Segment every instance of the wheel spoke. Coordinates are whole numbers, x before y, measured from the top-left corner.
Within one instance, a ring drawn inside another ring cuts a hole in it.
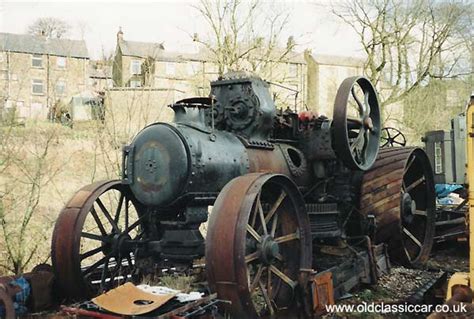
[[[423,210],[415,210],[413,213],[413,214],[421,216],[427,216],[427,211]]]
[[[423,175],[422,177],[415,181],[411,184],[405,188],[405,192],[409,192],[413,189],[419,185],[423,182],[425,181],[425,176]]]
[[[299,239],[299,231],[297,231],[294,233],[288,234],[274,239],[275,242],[280,244],[286,242]]]
[[[406,228],[404,227],[402,227],[403,231],[415,244],[421,248],[422,246],[421,242]]]
[[[403,175],[407,175],[406,174],[411,167],[411,166],[415,160],[416,158],[415,156],[411,156],[413,157],[411,158],[406,166],[405,170],[404,171]]]
[[[278,215],[275,215],[272,221],[272,225],[270,234],[273,238],[275,235],[275,234],[278,222]]]
[[[364,159],[368,157],[367,154],[368,147],[369,143],[370,135],[370,130],[368,129],[364,131],[364,142],[362,150],[362,152],[364,155]]]
[[[256,251],[250,254],[245,256],[245,262],[248,263],[253,262],[251,261],[257,260],[260,256],[260,252],[258,251]]]
[[[366,114],[365,113],[365,111],[364,106],[357,96],[357,94],[355,92],[354,86],[352,86],[351,91],[351,93],[355,101],[358,106],[360,115]]]
[[[261,193],[259,192],[257,196],[257,201],[256,199],[255,205],[252,211],[251,212],[252,219],[251,220],[251,224],[249,224],[253,227],[255,227],[256,220],[258,213],[258,203],[260,203],[260,197]]]
[[[355,118],[351,117],[347,117],[347,122],[349,129],[357,129],[362,127],[363,125],[363,121],[360,119]]]
[[[260,281],[261,276],[263,272],[263,271],[267,268],[260,264],[258,267],[257,272],[249,288],[250,293],[252,293],[255,289]],[[247,271],[249,271],[248,269]]]
[[[281,271],[273,265],[270,265],[269,269],[277,276],[287,284],[293,289],[297,286],[296,282],[294,281]]]
[[[257,242],[261,242],[261,236],[256,232],[254,228],[251,228],[253,227],[247,224],[247,230]]]
[[[83,276],[85,277],[89,276],[92,272],[93,271],[98,268],[101,264],[104,264],[104,261],[109,260],[111,256],[110,252],[109,254],[108,254],[99,260],[97,261],[82,272]]]
[[[115,231],[119,232],[119,229],[117,225],[112,218],[110,214],[100,199],[101,198],[97,198],[96,201],[98,205],[101,209],[104,214],[111,225]]]
[[[285,191],[283,190],[282,190],[278,198],[268,213],[265,217],[265,223],[268,223],[275,213],[287,195]]]
[[[119,202],[117,207],[116,212],[114,219],[115,224],[117,225],[119,222],[120,214],[122,207],[124,199],[124,193],[121,193],[120,195]]]
[[[110,259],[110,257],[108,257],[105,262],[101,274],[101,286],[102,290],[105,290],[106,288],[106,277],[108,270],[109,263]]]
[[[280,253],[277,253],[275,256],[275,258],[281,262],[283,262],[284,258],[283,257]]]
[[[81,237],[87,238],[89,239],[103,242],[107,242],[108,237],[98,235],[85,232],[81,232]]]
[[[263,230],[265,235],[268,235],[268,232],[264,215],[260,200],[259,199],[257,203],[258,207],[258,210],[262,226]]]
[[[141,240],[145,234],[145,230],[143,230],[132,240]]]
[[[271,300],[268,294],[266,289],[260,280],[259,283],[260,289],[263,295],[265,301],[267,305],[269,312],[270,310],[270,315],[273,315],[274,313],[273,304],[272,306]]]
[[[269,296],[272,296],[272,286],[271,275],[272,273],[271,268],[267,268],[267,291]]]
[[[412,259],[408,251],[404,245],[403,247],[404,251],[410,263],[412,260]]]
[[[102,235],[107,235],[107,233],[98,215],[96,210],[95,209],[94,205],[92,205],[91,212],[91,214],[93,217]]]
[[[129,227],[129,200],[130,199],[126,198],[125,203],[125,229],[127,230]]]
[[[369,116],[371,112],[371,109],[369,101],[369,92],[365,92],[364,95],[364,106],[365,104],[364,114],[365,116]]]
[[[357,137],[350,146],[351,152],[354,152],[356,147],[358,147],[361,140],[361,137],[364,137],[365,130],[361,129]]]
[[[124,233],[128,233],[137,227],[141,224],[142,220],[145,215],[144,215],[140,217],[139,217],[137,221],[136,221],[129,227],[125,229]]]
[[[102,246],[100,246],[96,248],[89,251],[85,253],[80,255],[80,259],[82,260],[86,258],[90,257],[100,252],[102,252]]]

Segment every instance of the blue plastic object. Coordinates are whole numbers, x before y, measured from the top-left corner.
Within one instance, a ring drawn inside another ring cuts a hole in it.
[[[435,187],[435,191],[437,195],[438,198],[443,198],[447,196],[451,193],[459,189],[463,188],[463,186],[458,184],[436,184]]]

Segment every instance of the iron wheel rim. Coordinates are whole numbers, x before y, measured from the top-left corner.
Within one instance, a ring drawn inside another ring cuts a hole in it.
[[[52,257],[53,267],[61,289],[64,295],[71,299],[88,298],[132,279],[137,274],[132,241],[140,241],[145,232],[141,228],[144,215],[142,207],[134,197],[129,188],[119,181],[106,181],[92,184],[85,187],[76,193],[59,215],[53,234],[52,245]],[[111,197],[111,192],[119,196],[115,213],[104,203],[106,195]],[[120,225],[122,217],[125,226],[122,231]],[[131,208],[135,213],[133,218],[130,213]],[[133,236],[126,235],[133,232]]]

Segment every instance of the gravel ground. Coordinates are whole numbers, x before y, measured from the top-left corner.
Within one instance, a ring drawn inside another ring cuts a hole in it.
[[[369,303],[398,303],[402,302],[408,297],[414,293],[421,287],[444,272],[448,272],[448,275],[455,272],[468,271],[469,261],[469,254],[468,243],[464,242],[455,242],[453,241],[440,244],[433,248],[431,256],[424,269],[411,269],[399,266],[393,266],[389,274],[381,277],[378,284],[376,286],[360,290],[353,293],[352,297],[344,300],[340,300],[337,304],[360,304],[364,302]],[[390,315],[386,314],[362,313],[339,313],[323,316],[328,319],[357,318],[379,319],[384,318],[426,318],[426,314],[421,314],[417,315],[413,314],[396,314]]]

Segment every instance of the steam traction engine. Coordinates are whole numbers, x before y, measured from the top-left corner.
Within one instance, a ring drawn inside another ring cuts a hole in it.
[[[371,83],[363,76],[345,79],[337,93],[332,120],[306,112],[298,114],[289,110],[277,110],[271,97],[267,83],[256,77],[240,74],[230,74],[211,84],[211,97],[183,99],[172,105],[175,115],[173,123],[155,123],[145,127],[123,151],[123,180],[100,182],[84,187],[67,204],[57,219],[52,242],[52,260],[59,284],[64,294],[73,299],[91,296],[125,281],[169,267],[190,267],[195,260],[205,257],[207,278],[210,287],[220,298],[232,301],[230,311],[240,317],[256,317],[291,309],[304,293],[311,270],[322,271],[328,267],[329,256],[336,256],[336,264],[347,258],[342,252],[357,253],[357,247],[386,242],[392,262],[412,265],[425,262],[431,248],[434,223],[434,194],[431,168],[424,152],[415,148],[392,148],[379,151],[380,119],[377,95]],[[201,234],[200,226],[208,220],[206,241]],[[212,213],[208,214],[208,206],[213,206]],[[377,276],[373,268],[369,276]],[[371,259],[370,269],[377,262]]]

